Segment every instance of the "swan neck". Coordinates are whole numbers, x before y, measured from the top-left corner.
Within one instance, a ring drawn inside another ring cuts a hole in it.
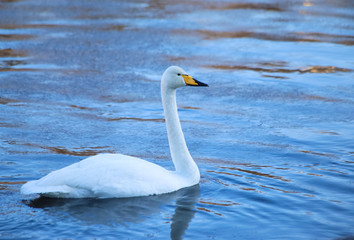
[[[179,118],[177,109],[176,96],[176,89],[173,89],[162,86],[162,99],[165,117],[167,130],[170,149],[171,156],[175,167],[177,172],[182,173],[191,174],[195,176],[199,179],[199,171],[197,166],[191,156],[188,150],[182,130]]]

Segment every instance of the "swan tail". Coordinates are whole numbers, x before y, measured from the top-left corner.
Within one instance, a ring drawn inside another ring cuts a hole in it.
[[[35,194],[39,194],[43,196],[50,197],[66,197],[72,193],[73,192],[71,187],[65,185],[53,186],[42,186],[38,184],[38,181],[29,181],[21,187],[21,193],[25,195]]]

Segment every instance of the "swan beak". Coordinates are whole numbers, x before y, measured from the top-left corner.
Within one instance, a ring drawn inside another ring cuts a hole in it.
[[[188,75],[182,75],[182,76],[184,80],[186,85],[189,86],[203,86],[208,87],[208,84],[206,84],[197,80],[192,77]]]

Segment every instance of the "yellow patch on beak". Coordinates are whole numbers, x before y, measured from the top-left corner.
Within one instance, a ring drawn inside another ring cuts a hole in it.
[[[183,78],[187,86],[188,85],[193,85],[197,86],[198,84],[191,76],[187,75],[182,75]]]

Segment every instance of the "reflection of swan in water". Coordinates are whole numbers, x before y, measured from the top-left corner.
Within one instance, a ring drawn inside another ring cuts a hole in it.
[[[176,201],[177,206],[173,215],[171,225],[171,239],[181,239],[188,227],[190,222],[193,218],[195,213],[194,206],[194,205],[197,201],[198,200],[200,191],[199,190],[199,185],[194,186],[190,188],[179,196]]]
[[[59,221],[68,221],[67,217],[68,215],[89,225],[99,224],[110,225],[120,224],[124,227],[129,223],[137,223],[145,220],[149,218],[153,215],[160,212],[164,206],[174,204],[170,202],[176,201],[174,213],[171,220],[171,239],[181,239],[193,217],[195,213],[194,205],[198,201],[200,192],[198,184],[172,193],[146,197],[126,198],[98,199],[61,199],[41,197],[36,199],[25,202],[28,206],[35,208],[44,208],[50,215],[54,215]],[[60,217],[66,218],[61,220]]]
[[[38,193],[44,196],[50,197],[67,198],[118,198],[144,196],[167,193],[198,184],[200,179],[199,169],[189,153],[183,134],[178,116],[176,100],[176,90],[181,87],[190,85],[193,86],[208,86],[196,80],[186,74],[184,70],[175,66],[171,66],[164,73],[161,80],[161,92],[170,149],[172,159],[176,170],[171,172],[160,166],[138,158],[120,154],[102,154],[90,157],[79,162],[53,172],[36,181],[30,181],[21,187],[21,193],[28,194]]]

